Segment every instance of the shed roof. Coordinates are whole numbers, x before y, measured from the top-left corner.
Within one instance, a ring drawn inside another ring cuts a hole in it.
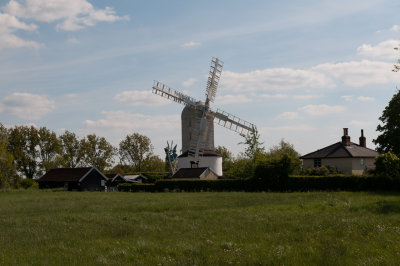
[[[113,181],[119,178],[125,181],[126,181],[124,177],[118,173],[110,173],[108,174],[104,174],[109,181]]]
[[[380,155],[377,151],[364,147],[352,142],[348,146],[343,144],[341,141],[326,147],[310,153],[302,156],[301,159],[306,159],[329,158],[339,158],[366,157],[376,157]]]
[[[78,182],[93,170],[97,171],[105,178],[106,178],[103,174],[94,167],[82,167],[80,168],[55,168],[50,170],[40,178],[36,181],[41,182]]]

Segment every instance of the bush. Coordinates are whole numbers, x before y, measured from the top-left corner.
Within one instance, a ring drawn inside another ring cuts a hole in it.
[[[394,179],[400,180],[400,160],[396,155],[389,152],[388,153],[382,154],[375,159],[375,165],[376,167],[375,172],[377,175],[381,175],[389,178]]]
[[[37,189],[38,187],[38,183],[34,180],[27,178],[22,179],[19,183],[18,186],[19,187],[26,189],[31,188]]]
[[[300,173],[302,174],[300,175],[313,176],[321,176],[336,175],[340,174],[340,173],[337,168],[330,166],[322,166],[320,167],[311,168],[303,169]]]

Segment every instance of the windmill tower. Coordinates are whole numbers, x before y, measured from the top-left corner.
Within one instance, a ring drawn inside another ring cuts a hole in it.
[[[214,140],[214,122],[224,127],[241,134],[245,134],[254,129],[254,125],[219,109],[213,111],[210,107],[210,102],[214,102],[215,97],[223,65],[223,62],[216,58],[212,58],[206,90],[206,97],[205,102],[197,101],[191,97],[173,89],[155,80],[151,91],[156,94],[181,104],[185,105],[181,115],[182,125],[182,153],[178,158],[178,168],[208,167],[218,175],[222,177],[222,157],[215,153]]]

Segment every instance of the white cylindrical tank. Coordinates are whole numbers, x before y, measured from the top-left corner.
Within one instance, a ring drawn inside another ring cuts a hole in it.
[[[214,152],[207,152],[207,151],[203,153],[203,156],[199,156],[199,160],[198,167],[196,164],[196,166],[191,163],[194,159],[193,157],[188,156],[188,152],[184,153],[178,157],[178,169],[182,168],[203,167],[207,167],[219,176],[223,176],[222,167],[222,157],[216,153]]]

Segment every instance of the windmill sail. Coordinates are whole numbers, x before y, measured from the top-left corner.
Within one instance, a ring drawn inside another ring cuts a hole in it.
[[[215,119],[214,120],[215,123],[238,133],[242,134],[246,134],[251,131],[256,127],[253,124],[246,121],[226,112],[218,109],[217,110],[214,114]]]
[[[209,101],[214,102],[215,97],[222,70],[223,64],[224,63],[217,58],[212,58],[212,61],[210,67],[209,75],[207,83],[206,94],[208,102]]]
[[[194,107],[196,106],[196,101],[195,99],[176,90],[171,88],[164,84],[160,82],[156,81],[154,81],[152,93],[156,94],[179,103],[181,104],[188,105]]]

